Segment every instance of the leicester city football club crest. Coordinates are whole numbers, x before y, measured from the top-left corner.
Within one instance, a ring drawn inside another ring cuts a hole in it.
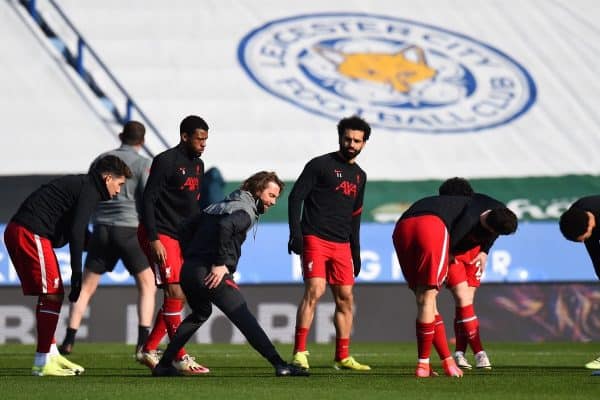
[[[270,22],[248,33],[242,40],[238,49],[239,61],[251,79],[266,91],[307,111],[337,120],[353,114],[361,116],[375,126],[393,130],[432,133],[443,133],[477,131],[507,124],[527,111],[536,100],[536,86],[526,69],[504,52],[470,37],[444,29],[412,21],[384,16],[353,13],[329,13],[295,16]]]

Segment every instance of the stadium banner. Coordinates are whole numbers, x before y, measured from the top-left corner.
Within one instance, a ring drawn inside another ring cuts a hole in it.
[[[469,179],[475,191],[487,194],[503,202],[516,213],[521,221],[538,221],[557,220],[564,211],[576,200],[581,197],[600,193],[600,177],[593,175],[566,175],[554,177],[497,178],[483,179]],[[363,222],[379,222],[384,223],[395,222],[404,211],[415,201],[421,198],[437,194],[438,187],[444,180],[418,180],[414,181],[369,181],[366,188],[363,212]],[[261,218],[264,222],[287,222],[287,197],[292,188],[293,182],[286,182],[286,190],[277,205]],[[227,193],[239,187],[240,182],[228,182],[226,186]]]
[[[600,296],[600,283],[584,284],[565,283],[561,284],[484,284],[478,291],[475,303],[484,341],[510,341],[529,342],[552,341],[600,341],[600,322],[595,312]],[[415,315],[414,296],[405,284],[386,284],[370,285],[360,284],[355,287],[355,314],[353,342],[379,342],[414,341],[414,325]],[[134,345],[137,335],[136,288],[111,286],[99,289],[85,314],[77,334],[79,342],[124,342]],[[303,292],[303,285],[250,285],[241,287],[250,308],[270,338],[277,343],[293,343],[296,308]],[[36,297],[23,297],[20,288],[0,288],[0,344],[11,343],[35,344],[35,311]],[[215,306],[212,315],[192,339],[195,343],[245,343],[245,338]],[[318,305],[309,338],[310,342],[333,343],[335,336],[332,320],[335,306],[329,290]],[[445,320],[447,337],[453,342],[452,322],[454,314],[454,305],[449,291],[443,289],[439,298],[440,311]],[[57,341],[63,340],[68,319],[68,306],[66,302],[62,309],[56,334]]]
[[[593,175],[567,175],[555,177],[494,178],[484,179],[469,179],[474,189],[479,192],[487,194],[507,204],[517,215],[521,221],[538,221],[557,220],[561,214],[572,203],[581,197],[600,193],[600,177]],[[370,180],[366,188],[363,212],[363,222],[379,222],[384,223],[395,222],[404,210],[413,202],[423,197],[435,195],[442,180],[387,181],[377,180]],[[12,188],[0,199],[0,223],[6,223],[16,211],[23,200],[32,192],[45,183],[57,177],[57,175],[31,175],[33,176],[0,177],[0,187],[8,187]],[[285,191],[275,207],[260,218],[264,222],[287,222],[287,198],[294,182],[286,181]],[[227,181],[224,190],[224,195],[240,187],[241,181]]]
[[[491,250],[482,282],[522,282],[597,281],[596,275],[583,245],[565,240],[562,236],[556,222],[545,221],[541,222],[522,222],[514,235],[500,237]],[[284,223],[260,223],[255,231],[250,232],[242,250],[243,254],[236,273],[236,281],[242,284],[273,284],[302,283],[302,277],[299,256],[287,254],[288,225]],[[400,283],[404,281],[392,244],[391,237],[394,225],[389,223],[384,224],[368,222],[361,226],[361,247],[362,269],[357,281],[365,283]],[[19,281],[9,258],[3,243],[0,247],[0,286],[10,286],[19,285]],[[117,285],[133,285],[134,281],[120,261],[114,271],[103,275],[100,284]],[[71,273],[68,246],[56,250],[64,283],[68,283]],[[0,226],[0,234],[3,234],[4,226]]]

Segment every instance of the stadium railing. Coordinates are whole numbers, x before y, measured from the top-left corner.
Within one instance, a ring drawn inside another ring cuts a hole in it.
[[[170,145],[154,124],[143,111],[138,104],[113,74],[58,4],[53,0],[18,0],[45,35],[63,56],[68,65],[72,67],[91,90],[109,110],[115,121],[121,125],[130,120],[134,112],[139,118],[154,135],[157,140],[166,150]],[[144,149],[150,156],[154,156],[153,152],[145,144]],[[42,11],[41,5],[45,6]]]

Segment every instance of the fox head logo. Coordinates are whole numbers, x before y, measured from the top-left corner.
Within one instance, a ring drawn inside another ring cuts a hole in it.
[[[509,123],[529,109],[536,100],[536,85],[527,70],[504,52],[465,34],[411,20],[363,13],[327,13],[294,15],[270,21],[248,32],[240,42],[238,49],[238,58],[248,77],[269,93],[307,111],[336,121],[351,114],[363,115],[372,126],[397,131],[436,133],[477,131]]]
[[[391,86],[396,92],[409,93],[412,85],[418,83],[431,80],[438,72],[427,64],[424,52],[419,46],[409,46],[393,54],[385,53],[350,53],[319,47],[315,48],[316,52],[329,61],[337,65],[337,70],[340,74],[349,78],[370,81]]]

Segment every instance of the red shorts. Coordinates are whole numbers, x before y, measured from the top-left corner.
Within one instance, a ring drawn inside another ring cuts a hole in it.
[[[467,282],[468,286],[473,287],[480,287],[481,267],[470,262],[480,253],[480,246],[475,246],[475,247],[463,253],[455,255],[454,260],[449,266],[448,275],[446,285],[449,289],[457,285],[462,282]]]
[[[149,261],[154,273],[156,285],[160,287],[165,284],[180,283],[180,273],[183,262],[183,259],[180,246],[178,240],[170,236],[158,233],[158,238],[165,248],[167,255],[165,265],[159,266],[153,259],[151,248],[148,240],[146,231],[144,226],[141,223],[138,227],[138,240],[142,249]]]
[[[305,235],[303,242],[303,251],[302,260],[303,276],[305,280],[311,278],[325,278],[330,285],[354,285],[354,272],[350,247],[348,242],[341,243],[324,240],[312,235]]]
[[[60,272],[60,268],[50,240],[35,234],[17,223],[12,222],[7,225],[4,234],[4,239],[7,250],[21,283],[22,290],[25,295],[56,294],[64,294],[64,290]]]
[[[446,226],[440,218],[434,215],[421,215],[400,220],[396,225],[392,236],[394,246],[402,272],[410,288],[414,290],[418,286],[426,286],[439,288],[445,280],[448,270],[449,235]]]

